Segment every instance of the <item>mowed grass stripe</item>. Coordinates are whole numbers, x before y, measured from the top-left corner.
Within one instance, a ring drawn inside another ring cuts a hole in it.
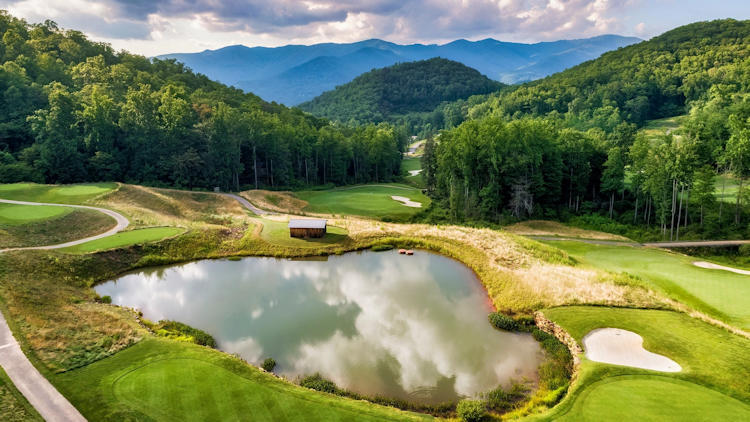
[[[153,227],[122,232],[106,237],[63,249],[62,251],[70,253],[85,253],[113,249],[139,244],[157,241],[178,235],[184,232],[184,229],[173,227]]]

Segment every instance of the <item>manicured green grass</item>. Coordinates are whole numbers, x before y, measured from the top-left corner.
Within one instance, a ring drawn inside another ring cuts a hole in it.
[[[230,420],[274,421],[347,421],[430,420],[428,416],[407,413],[388,408],[311,391],[279,380],[222,353],[196,345],[161,339],[149,338],[113,356],[80,369],[53,376],[52,381],[89,420],[217,421]]]
[[[682,366],[682,372],[671,374],[592,362],[584,358],[578,379],[564,402],[539,419],[588,420],[602,420],[602,416],[612,416],[612,420],[747,420],[750,416],[750,357],[750,340],[680,313],[668,311],[584,306],[549,308],[543,314],[567,330],[579,343],[587,333],[596,328],[613,327],[632,331],[644,337],[644,349],[670,357]]]
[[[102,183],[71,185],[44,185],[29,183],[17,183],[15,184],[0,184],[0,198],[24,201],[52,203],[79,204],[116,188],[118,184],[112,183]]]
[[[184,232],[184,229],[173,227],[154,227],[121,232],[111,236],[77,245],[63,249],[62,251],[72,253],[85,253],[113,249],[119,248],[136,244],[141,244],[156,241],[175,236]]]
[[[404,185],[363,185],[359,186],[334,189],[322,191],[308,191],[296,192],[295,195],[309,203],[304,210],[309,212],[342,215],[353,215],[379,218],[402,219],[412,216],[429,205],[430,200],[418,189]],[[392,199],[391,196],[403,196],[422,204],[422,208],[408,207]]]
[[[729,421],[747,420],[750,416],[750,406],[713,390],[691,383],[664,377],[660,379],[656,376],[617,376],[592,384],[581,396],[568,414],[557,420],[564,421],[601,421],[606,416],[607,420],[667,421],[679,422],[688,420]]]
[[[647,131],[656,131],[662,133],[668,130],[677,130],[682,126],[683,122],[687,117],[687,115],[678,116],[648,121],[643,127],[642,130]]]
[[[255,219],[263,226],[261,233],[261,238],[275,245],[301,248],[310,247],[308,248],[328,246],[342,241],[347,238],[347,233],[345,229],[328,225],[326,235],[322,238],[309,238],[305,239],[297,238],[293,238],[290,236],[287,222],[273,220],[266,218]]]
[[[73,208],[57,206],[44,206],[20,205],[4,203],[0,203],[0,224],[7,225],[20,225],[30,223],[37,221],[60,217],[73,211]]]
[[[37,421],[41,422],[43,420],[33,407],[17,389],[5,372],[0,367],[0,420],[6,422]]]
[[[409,171],[420,170],[421,168],[421,157],[409,157],[402,160],[402,173],[406,182],[417,187],[421,188],[424,186],[424,182],[423,177],[421,173],[413,176],[409,174]]]
[[[692,262],[698,259],[658,249],[603,245],[594,245],[581,242],[565,241],[555,241],[550,243],[564,250],[583,264],[615,272],[624,272],[638,277],[651,287],[699,310],[741,328],[750,328],[750,282],[746,276],[720,270],[705,269],[694,266]]]

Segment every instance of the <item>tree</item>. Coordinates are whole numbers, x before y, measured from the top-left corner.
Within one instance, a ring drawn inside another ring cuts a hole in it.
[[[712,167],[707,165],[702,167],[695,172],[694,178],[693,193],[691,197],[693,201],[700,209],[700,225],[703,226],[704,212],[705,209],[712,206],[716,202],[715,193],[715,173]]]
[[[730,133],[730,137],[727,143],[724,155],[725,162],[729,163],[729,166],[734,175],[739,178],[740,183],[737,196],[735,212],[735,224],[740,224],[740,210],[743,185],[744,180],[750,175],[750,121],[742,119],[735,115],[729,117]]]
[[[604,170],[601,181],[601,191],[610,194],[609,209],[609,217],[613,219],[614,199],[616,194],[622,194],[624,187],[624,177],[625,163],[621,147],[613,147],[608,152],[608,158],[604,165]]]

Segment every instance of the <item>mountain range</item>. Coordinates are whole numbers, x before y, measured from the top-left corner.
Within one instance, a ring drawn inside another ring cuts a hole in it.
[[[291,105],[302,103],[351,80],[363,73],[402,62],[408,62],[440,57],[456,61],[473,68],[492,79],[509,84],[538,79],[595,58],[605,52],[639,42],[639,38],[610,35],[603,35],[591,38],[529,44],[505,42],[489,39],[478,41],[458,40],[445,44],[418,44],[402,45],[376,39],[344,44],[328,43],[309,45],[290,45],[272,48],[237,45],[195,53],[180,53],[157,56],[161,59],[174,58],[192,69],[211,78],[256,94],[266,100]]]

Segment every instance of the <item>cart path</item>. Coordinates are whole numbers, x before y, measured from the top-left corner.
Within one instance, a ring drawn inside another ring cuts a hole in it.
[[[271,214],[270,212],[262,210],[258,208],[251,203],[246,199],[238,195],[230,193],[220,193],[220,195],[231,198],[236,200],[243,206],[255,214],[260,216],[265,215]]]
[[[53,386],[31,363],[24,354],[16,340],[13,336],[2,313],[0,313],[0,364],[16,387],[43,418],[49,422],[63,421],[76,422],[85,422],[86,420],[74,406],[63,396]]]
[[[112,210],[96,207],[80,205],[61,204],[51,203],[42,203],[10,200],[4,199],[0,199],[0,203],[6,203],[19,205],[42,206],[61,206],[74,208],[94,210],[105,214],[115,219],[117,224],[106,232],[96,235],[60,244],[52,245],[29,247],[24,247],[1,249],[0,253],[9,251],[22,250],[57,249],[81,244],[90,241],[114,235],[119,232],[128,227],[129,223],[128,219],[122,215]]]

